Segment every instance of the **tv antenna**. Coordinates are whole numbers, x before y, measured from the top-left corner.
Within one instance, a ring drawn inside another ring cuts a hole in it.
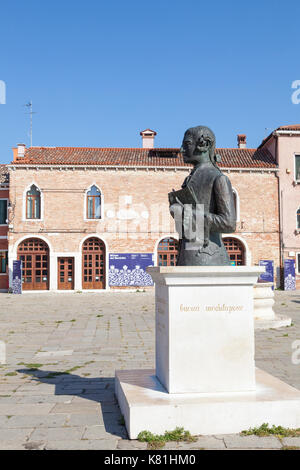
[[[269,128],[265,127],[265,134],[264,138],[266,138],[268,134],[269,133],[267,132],[272,130],[272,128]]]
[[[32,100],[29,101],[29,102],[24,105],[24,106],[28,108],[29,112],[25,114],[29,114],[30,116],[30,147],[32,147],[32,115],[35,114],[36,114],[33,110]]]

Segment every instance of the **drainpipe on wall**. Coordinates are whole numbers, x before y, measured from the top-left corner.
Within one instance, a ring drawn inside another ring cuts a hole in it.
[[[279,215],[279,233],[280,255],[280,287],[284,286],[283,285],[283,275],[284,257],[283,248],[284,250],[283,239],[283,233],[282,229],[283,225],[283,199],[282,194],[283,192],[281,188],[280,179],[280,170],[278,150],[278,138],[277,134],[274,133],[274,137],[276,138],[275,151],[275,158],[277,163],[279,167],[279,172],[276,172],[276,176],[278,179],[278,193]]]

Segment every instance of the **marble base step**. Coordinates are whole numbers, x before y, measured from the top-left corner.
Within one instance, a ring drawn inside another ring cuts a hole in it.
[[[254,326],[255,330],[277,329],[279,328],[291,326],[292,322],[291,318],[285,315],[279,314],[275,314],[273,319],[255,319],[254,322]]]
[[[139,433],[144,430],[160,434],[173,430],[177,427],[183,427],[195,435],[229,434],[238,433],[251,427],[257,427],[264,423],[292,428],[300,428],[300,391],[259,369],[256,369],[256,390],[251,392],[219,393],[212,394],[196,393],[169,394],[156,377],[155,370],[144,370],[116,371],[115,391],[126,425],[130,439],[136,439]]]

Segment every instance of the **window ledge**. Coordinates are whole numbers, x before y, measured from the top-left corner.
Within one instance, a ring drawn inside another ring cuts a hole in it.
[[[43,222],[43,219],[23,219],[22,222]]]

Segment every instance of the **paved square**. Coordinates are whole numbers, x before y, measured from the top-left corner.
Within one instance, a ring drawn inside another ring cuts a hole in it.
[[[113,292],[56,294],[48,293],[26,294],[19,296],[0,294],[0,318],[1,326],[0,339],[6,343],[7,365],[0,365],[0,449],[145,449],[147,444],[128,440],[122,417],[114,396],[114,375],[116,369],[150,369],[155,367],[154,344],[154,291],[142,292]],[[275,291],[275,312],[292,316],[293,326],[256,332],[256,365],[300,390],[300,365],[292,365],[293,341],[300,340],[300,291],[288,293]],[[254,436],[229,435],[225,436],[201,436],[195,443],[168,443],[166,449],[182,449],[269,448],[280,449],[284,445],[300,446],[298,438],[281,440],[275,437],[261,438]]]

